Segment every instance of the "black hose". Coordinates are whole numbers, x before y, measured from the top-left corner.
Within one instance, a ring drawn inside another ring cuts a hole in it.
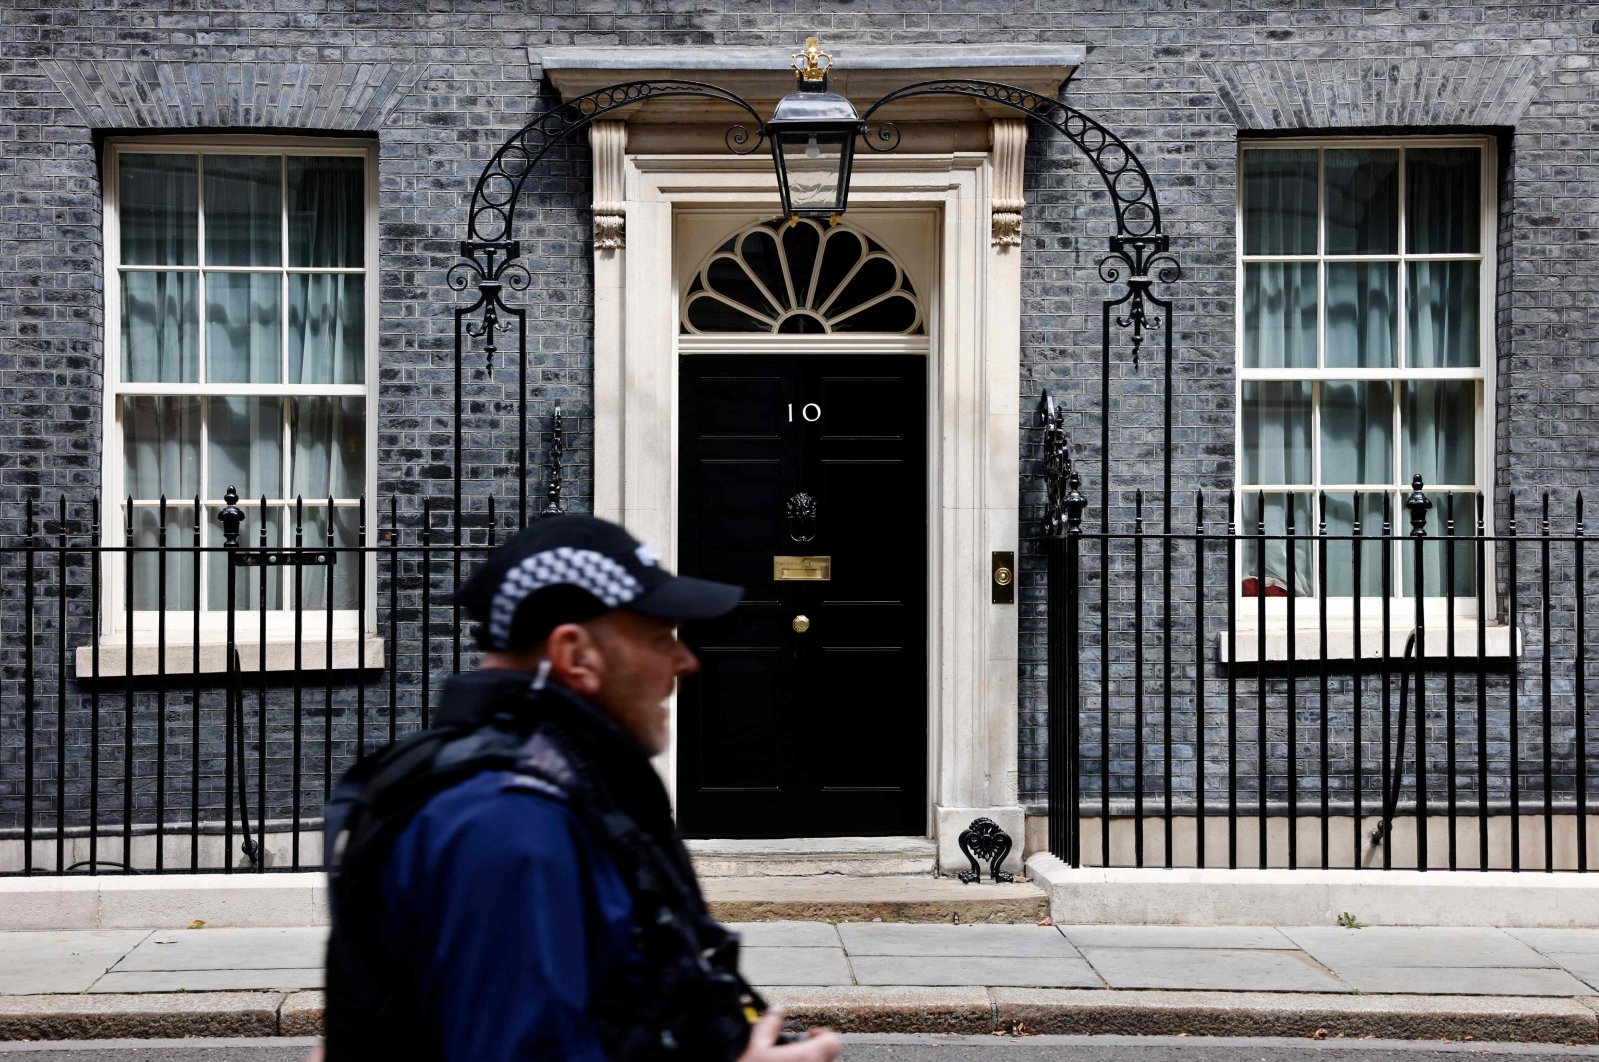
[[[86,859],[73,863],[65,868],[61,873],[70,873],[84,867],[108,866],[120,869],[125,873],[135,875],[141,873],[136,868],[129,864],[118,861],[106,859]]]
[[[1396,811],[1403,772],[1403,761],[1408,713],[1408,694],[1410,682],[1411,664],[1417,640],[1417,631],[1414,627],[1408,636],[1404,651],[1401,675],[1397,743],[1391,776],[1388,780],[1380,821],[1370,835],[1368,854],[1376,849],[1390,832]]]

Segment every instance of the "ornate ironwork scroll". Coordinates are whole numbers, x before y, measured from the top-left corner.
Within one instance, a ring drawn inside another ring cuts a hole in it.
[[[992,882],[996,884],[1014,882],[1014,875],[999,869],[1013,847],[1012,837],[988,817],[978,817],[958,837],[959,847],[970,863],[970,869],[956,874],[963,884],[979,883],[982,876],[978,859],[988,862]]]
[[[476,288],[476,301],[455,311],[455,390],[453,492],[455,544],[460,545],[463,480],[464,353],[468,339],[480,342],[486,371],[494,371],[496,354],[514,349],[517,372],[518,448],[517,482],[519,527],[528,524],[529,508],[527,313],[506,303],[506,292],[524,292],[531,284],[532,276],[520,260],[522,248],[515,236],[518,204],[528,181],[558,142],[564,143],[607,114],[651,100],[694,97],[725,103],[747,115],[751,124],[733,124],[723,137],[729,150],[739,155],[753,152],[765,140],[760,117],[749,103],[724,88],[694,81],[663,79],[616,84],[573,98],[537,116],[506,141],[488,162],[474,186],[468,217],[468,238],[460,244],[460,258],[447,272],[447,283],[457,293]]]
[[[1165,250],[1158,204],[1152,183],[1143,165],[1122,140],[1090,116],[1062,102],[1012,85],[969,79],[942,79],[909,85],[886,94],[861,116],[869,124],[874,114],[884,107],[911,98],[929,95],[952,95],[984,100],[1014,109],[1057,129],[1088,156],[1104,182],[1114,204],[1119,238],[1157,239]],[[890,122],[881,122],[874,128],[869,126],[863,136],[866,146],[876,151],[893,151],[901,141],[898,129]]]
[[[1119,327],[1130,331],[1133,361],[1136,366],[1147,330],[1162,324],[1162,314],[1154,313],[1150,307],[1168,308],[1169,303],[1150,294],[1153,283],[1172,284],[1180,278],[1180,265],[1168,252],[1168,239],[1162,232],[1158,200],[1147,170],[1125,142],[1094,119],[1067,104],[1015,86],[970,79],[947,79],[917,83],[888,93],[861,116],[869,123],[879,109],[903,100],[925,95],[950,95],[979,99],[1014,109],[1061,132],[1088,157],[1107,189],[1115,212],[1118,233],[1110,239],[1110,253],[1100,264],[1100,275],[1108,284],[1124,283],[1128,289],[1121,298],[1106,301],[1107,310],[1124,307],[1114,318]],[[863,133],[864,145],[877,152],[897,149],[902,136],[892,122],[882,122]]]
[[[866,147],[878,152],[897,149],[902,136],[892,122],[869,123],[882,108],[922,95],[960,96],[1011,108],[1059,131],[1087,157],[1107,189],[1115,214],[1117,233],[1109,239],[1109,253],[1099,264],[1099,275],[1108,284],[1126,286],[1122,295],[1102,300],[1101,454],[1108,460],[1112,324],[1128,334],[1133,365],[1137,366],[1150,329],[1163,330],[1163,366],[1165,377],[1164,483],[1165,531],[1171,531],[1172,405],[1173,335],[1169,301],[1153,293],[1154,284],[1171,285],[1181,278],[1181,270],[1162,228],[1158,198],[1146,168],[1124,141],[1094,119],[1066,103],[1014,86],[972,79],[941,79],[909,85],[885,95],[861,116],[869,124],[862,136]],[[1101,511],[1108,514],[1110,474],[1101,466]]]
[[[610,112],[651,100],[679,97],[697,97],[724,102],[745,112],[753,124],[753,131],[742,125],[732,125],[723,138],[730,151],[745,155],[758,148],[763,139],[761,117],[746,100],[727,90],[711,84],[685,80],[662,79],[629,82],[608,86],[574,98],[539,115],[506,141],[489,161],[474,189],[469,216],[469,241],[475,244],[504,242],[514,238],[515,213],[524,184],[554,144],[569,137]]]

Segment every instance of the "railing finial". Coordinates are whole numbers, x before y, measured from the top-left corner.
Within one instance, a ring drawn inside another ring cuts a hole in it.
[[[230,548],[238,546],[241,528],[246,518],[244,510],[238,506],[239,496],[235,486],[230,485],[224,495],[225,507],[219,512],[218,517],[223,526],[224,541],[223,545]]]
[[[1415,474],[1412,483],[1413,492],[1404,504],[1410,513],[1411,535],[1419,537],[1426,535],[1425,526],[1428,512],[1433,508],[1433,503],[1423,492],[1424,482],[1421,474]]]

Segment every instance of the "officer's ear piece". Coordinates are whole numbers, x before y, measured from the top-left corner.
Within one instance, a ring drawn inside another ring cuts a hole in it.
[[[534,692],[542,691],[546,686],[551,668],[551,662],[547,657],[539,661],[538,669],[531,687]]]

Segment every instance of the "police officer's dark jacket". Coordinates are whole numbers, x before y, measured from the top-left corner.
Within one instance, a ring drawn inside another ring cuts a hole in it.
[[[737,939],[708,916],[685,849],[675,830],[665,790],[642,748],[606,715],[558,685],[535,690],[530,675],[506,671],[480,671],[451,677],[435,726],[361,762],[339,785],[327,812],[332,918],[327,964],[326,1042],[329,1062],[357,1059],[427,1058],[438,1049],[424,1044],[415,989],[402,965],[387,961],[378,926],[382,870],[389,848],[408,820],[434,795],[484,770],[510,771],[517,783],[562,797],[614,862],[632,898],[635,965],[604,978],[589,1001],[589,1013],[608,1056],[618,1059],[736,1059],[747,1044],[750,1019],[761,1003],[737,972]]]

